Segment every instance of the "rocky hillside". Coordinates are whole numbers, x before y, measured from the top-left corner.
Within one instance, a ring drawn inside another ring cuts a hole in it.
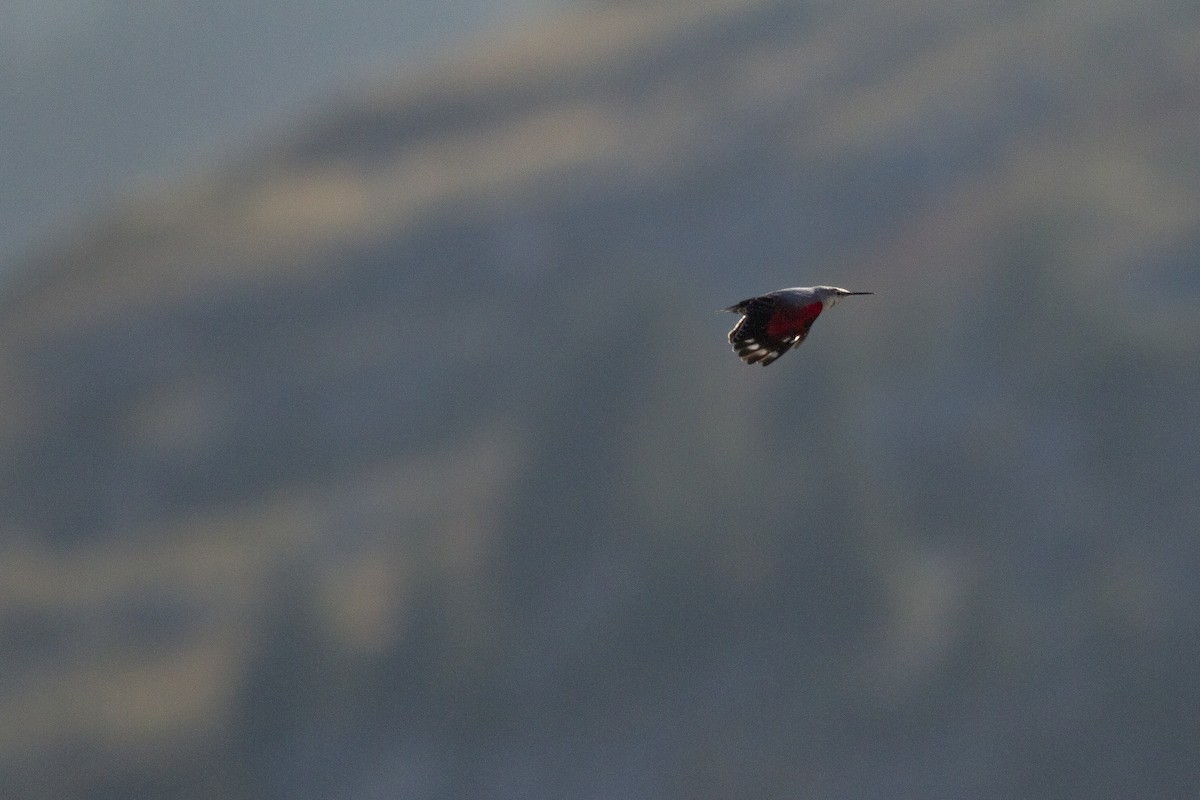
[[[450,55],[424,73],[376,77],[333,107],[184,182],[141,194],[14,272],[0,296],[0,786],[13,798],[296,798],[1183,797],[1195,792],[1200,524],[1200,6],[1184,0],[831,4],[749,0],[600,4],[522,35]],[[822,316],[805,346],[766,370],[741,365],[723,338],[733,319],[713,310],[760,291],[815,282],[876,291]]]

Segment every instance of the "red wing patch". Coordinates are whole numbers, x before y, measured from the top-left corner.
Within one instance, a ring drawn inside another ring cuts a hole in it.
[[[768,318],[766,326],[766,333],[769,338],[782,340],[797,337],[804,338],[823,309],[823,304],[818,301],[797,308],[781,307],[776,307]]]
[[[820,302],[809,303],[802,306],[789,306],[772,295],[759,298],[753,298],[729,309],[745,315],[729,333],[729,340],[740,358],[747,363],[766,366],[803,341],[816,318],[824,308]]]

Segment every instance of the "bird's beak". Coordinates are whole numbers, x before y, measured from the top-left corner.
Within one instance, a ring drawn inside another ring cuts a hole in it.
[[[864,292],[852,291],[845,292],[845,296],[858,295],[871,295],[875,293],[871,292]]]

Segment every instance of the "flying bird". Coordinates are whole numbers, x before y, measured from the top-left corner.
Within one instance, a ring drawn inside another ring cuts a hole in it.
[[[831,307],[844,297],[855,295],[869,295],[873,292],[855,292],[832,286],[816,286],[783,289],[747,299],[722,310],[743,315],[727,336],[734,350],[742,360],[749,364],[769,365],[790,349],[803,342],[814,322],[824,309]]]

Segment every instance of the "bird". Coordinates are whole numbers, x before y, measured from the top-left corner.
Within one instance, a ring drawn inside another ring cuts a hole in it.
[[[727,337],[738,356],[748,364],[769,365],[789,350],[803,342],[816,319],[825,309],[831,307],[844,297],[874,294],[821,285],[823,286],[787,288],[750,298],[720,310],[743,315]]]

